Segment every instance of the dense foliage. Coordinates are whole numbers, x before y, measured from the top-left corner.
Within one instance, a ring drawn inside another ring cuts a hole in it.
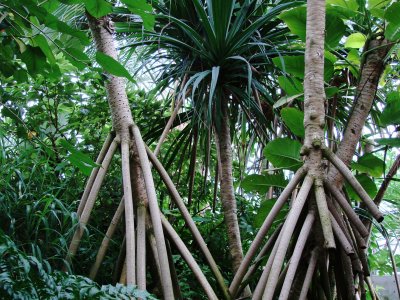
[[[300,153],[304,135],[304,92],[303,87],[306,7],[303,1],[144,1],[63,0],[57,1],[5,0],[0,2],[0,217],[0,296],[5,299],[127,299],[131,296],[154,299],[149,293],[161,296],[154,265],[147,293],[119,283],[117,260],[121,253],[125,230],[121,221],[95,282],[86,278],[108,226],[122,196],[121,185],[120,155],[114,158],[98,198],[78,252],[71,264],[65,260],[70,240],[78,225],[76,210],[88,175],[96,165],[95,157],[113,126],[104,85],[110,74],[127,78],[127,91],[133,117],[149,146],[154,149],[175,107],[181,99],[183,104],[161,149],[160,159],[166,167],[224,276],[229,282],[233,277],[229,245],[218,183],[219,153],[216,144],[224,118],[223,105],[229,108],[227,114],[232,145],[233,184],[237,206],[237,214],[244,254],[279,196],[303,161]],[[358,98],[358,85],[371,40],[386,39],[390,45],[372,107],[350,167],[371,198],[376,196],[390,169],[398,160],[400,115],[399,50],[400,3],[394,1],[328,0],[325,57],[325,84],[327,121],[325,132],[328,145],[333,151],[337,149]],[[396,169],[380,204],[386,220],[381,224],[374,224],[368,250],[370,270],[381,275],[391,275],[395,266],[399,267],[399,226],[400,206],[399,181]],[[154,175],[159,205],[191,252],[214,289],[217,284],[206,261],[158,175]],[[95,18],[109,14],[114,22],[121,57],[120,63],[95,50],[89,37],[85,9]],[[171,242],[171,254],[183,299],[201,299],[205,297],[195,277]],[[371,218],[352,187],[346,185],[346,195],[363,221]],[[289,205],[280,212],[268,235],[272,235],[286,217]],[[254,288],[262,270],[258,269],[250,279],[250,288]]]

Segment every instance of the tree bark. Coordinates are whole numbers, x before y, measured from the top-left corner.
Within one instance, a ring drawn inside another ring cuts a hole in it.
[[[336,154],[348,167],[356,150],[356,147],[360,139],[364,125],[372,106],[377,91],[379,80],[385,68],[385,62],[384,60],[391,48],[389,42],[385,39],[372,39],[365,47],[364,54],[365,58],[364,63],[361,67],[360,78],[357,88],[354,105],[347,124],[343,138],[337,150]],[[341,187],[343,182],[343,178],[335,168],[331,168],[328,177],[330,182],[334,184],[338,187]]]
[[[221,99],[221,112],[222,116],[221,120],[220,127],[215,130],[216,134],[215,136],[217,149],[220,180],[220,190],[221,200],[227,231],[230,252],[232,259],[233,272],[237,271],[243,259],[242,247],[239,227],[237,215],[237,205],[234,193],[232,170],[232,152],[228,110],[228,104],[226,99]]]

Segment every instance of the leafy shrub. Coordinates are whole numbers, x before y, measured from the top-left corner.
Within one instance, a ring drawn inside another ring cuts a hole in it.
[[[105,285],[101,286],[88,278],[82,276],[70,275],[66,273],[52,270],[49,263],[46,261],[41,262],[34,256],[30,256],[19,250],[11,239],[0,230],[0,298],[3,299],[100,299],[131,299],[131,297],[139,297],[143,299],[156,299],[148,293],[137,289],[133,286],[126,286],[119,284],[115,286],[111,285]]]

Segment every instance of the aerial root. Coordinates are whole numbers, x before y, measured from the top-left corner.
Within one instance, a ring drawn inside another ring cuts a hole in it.
[[[355,227],[362,237],[365,237],[369,235],[369,232],[365,226],[357,215],[353,210],[353,209],[349,203],[338,189],[334,188],[330,183],[325,180],[324,183],[326,189],[328,190],[338,203],[350,221]]]
[[[107,251],[109,244],[110,241],[114,234],[118,224],[121,219],[124,209],[124,203],[123,198],[122,198],[118,207],[107,230],[97,254],[95,262],[91,268],[89,278],[93,279],[94,280],[100,267],[103,260]]]
[[[329,249],[336,249],[335,240],[333,234],[332,226],[330,218],[328,206],[325,193],[323,186],[322,179],[316,178],[314,183],[316,204],[317,202],[318,213],[320,221],[325,242],[324,248]]]
[[[311,255],[305,278],[302,287],[301,292],[299,298],[299,300],[305,300],[307,297],[307,295],[316,266],[320,250],[316,248],[312,250]]]
[[[76,253],[80,243],[85,228],[88,221],[96,199],[113,156],[118,146],[119,141],[119,137],[115,137],[111,143],[104,157],[101,168],[99,168],[92,185],[91,188],[88,185],[89,194],[85,201],[81,202],[85,204],[81,215],[79,218],[79,223],[70,244],[66,260],[70,262],[72,258]]]
[[[96,165],[100,165],[92,169],[89,179],[88,179],[82,196],[77,210],[77,215],[80,217],[85,206],[88,197],[99,170],[103,163],[103,161],[114,138],[114,134],[110,133],[107,137],[98,156],[96,160]]]
[[[134,125],[130,127],[131,132],[135,142],[146,188],[149,206],[151,221],[153,225],[154,231],[161,269],[161,280],[164,299],[174,299],[173,289],[166,246],[161,222],[160,211],[157,200],[154,183],[149,162],[144,144],[138,127]]]
[[[332,214],[331,212],[330,216],[332,224],[333,231],[337,239],[341,245],[346,254],[350,256],[350,255],[354,255],[354,250],[350,242],[347,238],[345,234],[336,220]]]
[[[149,158],[152,164],[156,170],[159,174],[162,180],[167,188],[172,199],[179,210],[194,238],[204,255],[221,289],[225,296],[225,298],[229,299],[229,296],[227,287],[225,284],[224,279],[221,273],[201,234],[193,220],[188,210],[175,186],[170,177],[160,162],[146,145],[146,151]]]
[[[255,259],[254,262],[249,268],[247,272],[244,277],[239,289],[238,290],[237,294],[241,294],[243,290],[248,284],[248,282],[261,263],[264,258],[277,242],[277,239],[281,230],[283,226],[281,223],[269,238],[268,240],[262,248]]]
[[[276,202],[264,221],[256,236],[251,244],[249,249],[239,267],[229,288],[229,290],[233,298],[237,295],[237,291],[246,273],[246,272],[263,241],[275,218],[297,185],[303,178],[307,174],[307,170],[304,166],[296,172],[294,176],[278,198]]]
[[[122,170],[123,185],[125,213],[126,246],[126,254],[127,276],[127,285],[136,285],[136,253],[135,234],[134,213],[132,193],[131,179],[130,174],[130,165],[129,148],[130,146],[128,141],[122,141],[121,146]]]
[[[296,272],[298,266],[305,246],[308,238],[311,232],[312,227],[314,223],[315,218],[315,214],[313,212],[309,212],[304,222],[298,238],[291,258],[289,262],[289,267],[280,293],[279,300],[284,300],[288,299],[289,295],[290,289],[292,285]]]
[[[378,222],[382,222],[384,217],[376,205],[372,200],[358,181],[344,163],[329,149],[325,147],[322,147],[323,154],[337,169],[343,176],[352,187],[356,193],[360,196],[361,199],[365,204],[372,215]]]
[[[162,215],[161,216],[162,223],[167,235],[169,236],[170,241],[172,241],[184,260],[185,260],[189,267],[193,272],[199,283],[208,297],[209,299],[213,299],[217,300],[218,298],[212,288],[207,279],[201,270],[201,269],[184,243],[176,232],[175,230],[165,217],[166,216]]]

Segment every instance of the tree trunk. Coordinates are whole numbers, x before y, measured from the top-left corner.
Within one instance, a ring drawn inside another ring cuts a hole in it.
[[[336,154],[347,166],[350,164],[361,136],[363,127],[371,109],[377,91],[379,80],[385,68],[385,59],[391,47],[386,39],[375,39],[368,42],[363,52],[365,56],[364,64],[361,66],[360,79],[357,88],[355,102],[347,124],[343,138],[337,150]],[[332,168],[329,173],[329,181],[335,184],[339,189],[342,185],[343,178],[340,174],[337,169]]]
[[[230,252],[232,259],[232,263],[233,271],[236,272],[243,258],[242,246],[241,242],[240,233],[237,215],[237,205],[234,193],[232,170],[232,153],[229,121],[228,104],[226,99],[221,99],[221,112],[222,116],[220,126],[220,128],[215,128],[215,137],[217,150],[220,179],[220,188],[221,200],[227,231]]]

